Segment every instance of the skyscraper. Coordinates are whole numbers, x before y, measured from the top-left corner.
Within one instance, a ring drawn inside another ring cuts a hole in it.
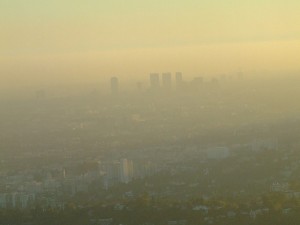
[[[104,186],[107,188],[111,186],[120,182],[121,182],[121,163],[118,161],[115,161],[111,162],[104,162],[102,165],[105,176],[104,177]]]
[[[183,84],[183,82],[182,73],[180,72],[176,72],[175,76],[176,82],[176,88],[178,89],[182,88]]]
[[[119,91],[119,82],[117,77],[112,77],[111,80],[111,92],[113,95],[117,95]]]
[[[150,85],[151,89],[159,89],[160,83],[159,78],[159,74],[157,73],[151,73],[150,76]]]
[[[162,76],[162,85],[165,91],[166,90],[170,90],[172,86],[172,82],[171,73],[163,73]]]
[[[126,159],[122,159],[121,161],[120,174],[120,181],[123,183],[128,183],[132,180],[133,174],[133,164],[131,160]]]

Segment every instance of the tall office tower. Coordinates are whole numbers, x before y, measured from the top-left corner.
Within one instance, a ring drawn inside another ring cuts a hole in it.
[[[175,76],[176,82],[176,86],[177,90],[178,88],[182,88],[183,84],[183,82],[182,73],[180,72],[176,72]]]
[[[126,159],[122,159],[121,161],[120,174],[120,181],[123,183],[128,183],[132,180],[133,174],[133,164],[131,160]]]
[[[170,90],[172,86],[172,82],[171,73],[163,73],[162,76],[162,85],[165,90]]]
[[[117,95],[119,91],[119,82],[117,77],[112,77],[111,80],[111,92],[113,95]]]
[[[103,168],[105,176],[104,177],[104,186],[107,188],[111,186],[120,182],[121,182],[121,163],[118,161],[114,161],[112,162],[107,162],[103,163]]]
[[[160,83],[159,78],[159,74],[157,73],[151,73],[150,76],[150,85],[151,89],[159,89]]]

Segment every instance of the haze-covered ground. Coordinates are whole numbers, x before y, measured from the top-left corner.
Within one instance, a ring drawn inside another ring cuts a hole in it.
[[[253,79],[245,78],[240,75],[232,77],[223,76],[213,79],[196,78],[192,80],[173,83],[171,87],[162,84],[159,88],[151,87],[147,82],[140,84],[135,88],[118,83],[112,90],[89,87],[70,87],[58,92],[54,89],[28,89],[27,96],[2,100],[0,110],[0,205],[3,221],[16,223],[5,210],[19,209],[24,212],[29,209],[40,209],[64,210],[71,207],[73,211],[84,209],[91,212],[80,218],[88,223],[102,223],[99,219],[109,219],[110,223],[122,222],[127,223],[131,215],[129,210],[137,210],[135,204],[143,204],[139,207],[153,208],[153,213],[160,213],[175,207],[181,216],[170,215],[163,218],[148,219],[140,214],[140,222],[158,224],[176,220],[189,224],[198,224],[193,220],[197,217],[202,224],[218,224],[223,216],[241,221],[254,221],[252,217],[264,218],[279,213],[296,213],[299,206],[299,166],[300,128],[299,79],[288,77],[277,78]],[[200,211],[195,217],[188,216],[185,210]],[[57,219],[55,215],[47,215],[53,219],[47,220],[50,224]],[[118,212],[129,213],[127,217],[120,217]],[[93,214],[97,210],[103,210],[107,213]],[[33,225],[40,220],[31,219]],[[181,205],[178,209],[173,204]],[[20,220],[20,224],[27,220]]]

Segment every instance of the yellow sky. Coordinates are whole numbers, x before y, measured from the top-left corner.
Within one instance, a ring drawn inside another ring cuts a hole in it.
[[[192,74],[199,74],[228,73],[241,69],[246,71],[257,70],[288,71],[300,71],[300,1],[292,0],[281,1],[277,0],[254,0],[250,1],[216,0],[184,0],[161,1],[113,0],[108,1],[98,0],[53,0],[49,1],[33,0],[0,0],[0,82],[10,84],[16,79],[20,82],[37,83],[53,81],[65,81],[69,79],[79,80],[90,80],[117,75],[128,77],[147,74],[152,71],[181,71]]]

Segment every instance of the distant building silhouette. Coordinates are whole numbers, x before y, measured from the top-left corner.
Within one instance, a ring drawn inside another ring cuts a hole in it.
[[[163,73],[162,76],[162,86],[164,90],[170,90],[172,86],[172,77],[171,73]]]
[[[183,84],[183,80],[182,73],[180,72],[176,72],[175,76],[176,82],[176,89],[178,89],[182,88]]]
[[[131,180],[133,176],[133,162],[130,160],[126,159],[122,159],[121,161],[120,174],[120,179],[121,183],[129,183]]]
[[[120,182],[121,172],[120,167],[121,169],[121,163],[118,161],[114,161],[112,162],[107,162],[103,163],[103,170],[105,171],[104,182],[104,186],[107,188],[111,186]]]
[[[112,77],[111,80],[111,92],[113,95],[117,95],[119,91],[119,81],[117,77]]]
[[[106,162],[102,163],[102,168],[105,174],[104,179],[104,187],[107,188],[113,185],[120,183],[129,183],[133,178],[134,173],[133,168],[133,163],[131,160],[127,159],[120,159],[122,160],[117,160],[110,162]]]
[[[150,85],[151,89],[159,89],[160,85],[159,74],[157,73],[151,73],[150,76]]]
[[[207,158],[210,159],[224,159],[229,157],[230,155],[230,151],[228,147],[214,147],[216,148],[211,148],[207,150]]]

